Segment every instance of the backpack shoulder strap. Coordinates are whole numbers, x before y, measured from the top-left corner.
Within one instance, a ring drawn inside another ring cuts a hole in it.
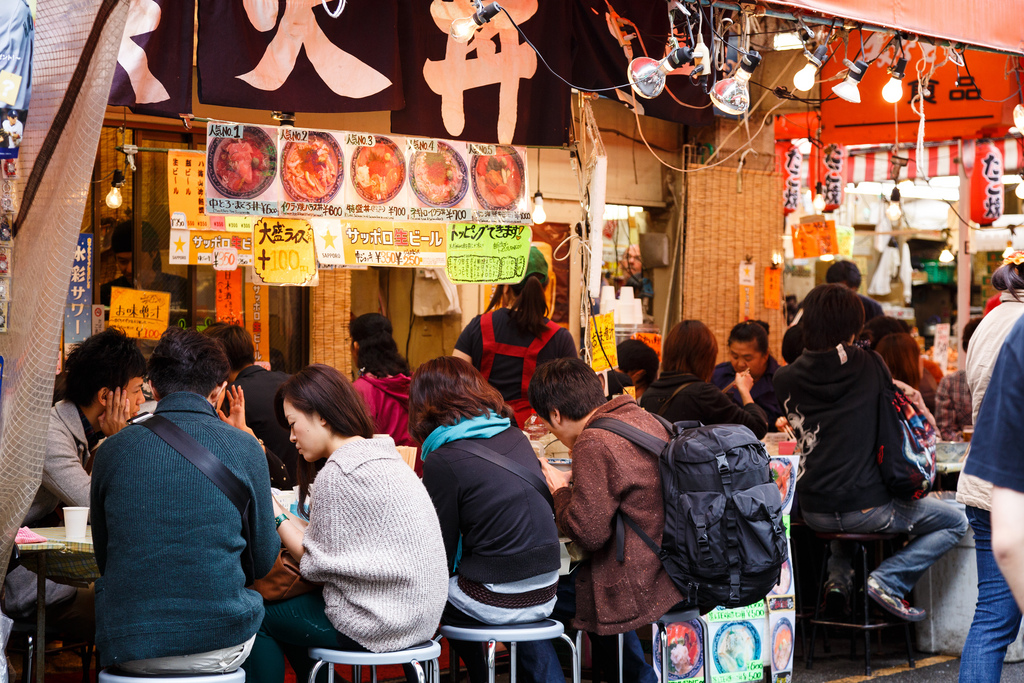
[[[633,426],[613,418],[602,417],[595,420],[588,427],[596,428],[611,432],[629,441],[635,445],[656,455],[660,455],[668,442]],[[671,424],[665,427],[671,435]],[[659,420],[665,426],[664,420]]]
[[[462,440],[445,444],[448,447],[466,452],[484,459],[514,474],[533,486],[544,498],[553,509],[554,505],[553,498],[545,480],[522,465],[501,454],[479,443],[473,439],[462,439]]]
[[[159,415],[152,415],[141,421],[133,422],[147,428],[163,440],[197,468],[224,493],[244,518],[250,501],[249,493],[242,482],[227,467],[223,462],[174,423]]]
[[[673,392],[662,404],[657,413],[658,417],[663,417],[673,401],[681,392],[685,388],[697,383],[697,380],[690,380],[692,381],[685,382],[676,388]]]

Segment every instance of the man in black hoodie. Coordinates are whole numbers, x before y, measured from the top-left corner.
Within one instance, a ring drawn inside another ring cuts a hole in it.
[[[876,460],[879,403],[883,387],[892,378],[878,354],[850,345],[864,322],[864,309],[855,292],[840,284],[818,285],[805,299],[803,319],[805,350],[793,363],[779,370],[773,380],[779,402],[795,432],[803,459],[797,489],[802,515],[809,526],[819,532],[882,533],[914,533],[912,542],[882,563],[868,577],[868,591],[872,599],[893,615],[912,621],[924,620],[926,612],[912,607],[903,599],[927,568],[960,540],[968,527],[964,512],[954,504],[931,498],[913,501],[893,499],[884,485]],[[830,591],[848,597],[853,574],[846,544],[834,544],[830,567]]]

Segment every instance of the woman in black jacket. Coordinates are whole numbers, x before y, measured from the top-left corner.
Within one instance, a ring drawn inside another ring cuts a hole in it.
[[[750,393],[753,381],[748,370],[736,375],[735,386],[744,404],[740,408],[717,387],[710,383],[718,353],[717,341],[709,328],[700,321],[688,320],[676,325],[669,333],[664,344],[660,378],[650,386],[640,399],[640,405],[650,412],[658,414],[670,421],[698,421],[705,425],[722,424],[736,424],[748,427],[758,439],[763,438],[768,430],[767,419],[763,409],[756,405]]]

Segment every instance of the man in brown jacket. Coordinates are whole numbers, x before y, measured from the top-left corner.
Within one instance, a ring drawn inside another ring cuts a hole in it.
[[[607,402],[599,379],[590,367],[579,359],[560,359],[540,365],[530,382],[529,399],[532,407],[553,434],[572,451],[572,472],[560,472],[541,460],[553,496],[558,530],[592,555],[577,569],[575,626],[598,636],[614,636],[654,622],[683,600],[657,557],[635,533],[626,531],[624,563],[616,560],[615,520],[618,510],[623,511],[660,545],[665,522],[658,458],[609,431],[586,427],[599,416],[617,419],[668,440],[664,427],[628,397],[618,397]],[[633,678],[639,681],[654,677],[654,671],[648,667]],[[605,648],[595,644],[595,650],[617,650],[616,637]]]

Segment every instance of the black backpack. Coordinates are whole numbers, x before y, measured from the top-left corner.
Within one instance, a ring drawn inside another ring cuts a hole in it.
[[[598,418],[590,425],[616,434],[659,457],[665,512],[665,524],[661,548],[631,519],[620,511],[616,523],[617,560],[624,561],[624,525],[628,525],[658,556],[688,606],[709,610],[717,606],[736,608],[762,601],[779,580],[781,567],[788,551],[782,516],[782,501],[777,485],[772,481],[768,455],[763,445],[746,426],[734,425],[703,426],[698,422],[679,422],[674,425],[655,415],[670,433],[668,442],[613,418]]]

